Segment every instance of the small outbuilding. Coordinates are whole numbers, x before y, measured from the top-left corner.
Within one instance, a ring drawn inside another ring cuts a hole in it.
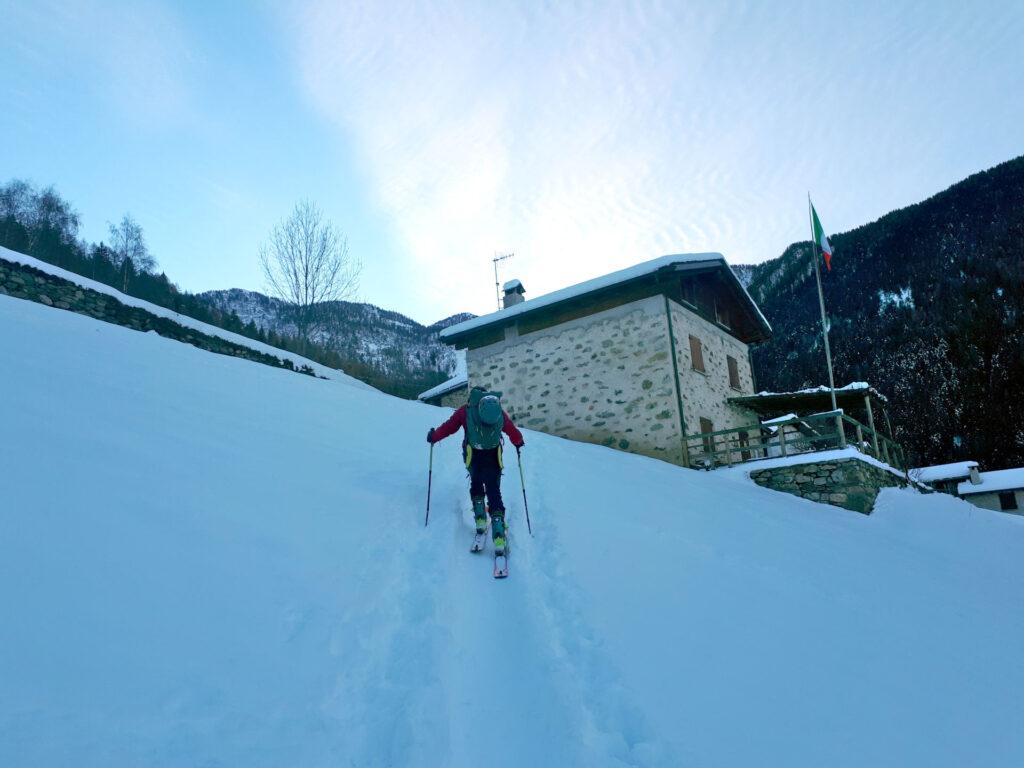
[[[457,408],[466,403],[468,396],[468,380],[465,353],[460,351],[456,353],[455,371],[450,379],[418,395],[418,400],[425,403],[438,406]]]
[[[961,482],[958,487],[958,492],[961,497],[978,507],[1017,514],[1024,514],[1024,466],[1010,469],[980,472],[980,483]]]
[[[970,483],[974,485],[980,484],[979,466],[978,462],[971,460],[917,468],[910,470],[909,474],[912,479],[924,484],[936,491],[956,496],[959,495],[958,486],[962,483]]]

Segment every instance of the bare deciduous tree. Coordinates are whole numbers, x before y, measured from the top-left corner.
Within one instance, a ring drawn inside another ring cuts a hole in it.
[[[130,214],[125,214],[118,225],[109,224],[109,229],[111,241],[110,247],[113,254],[115,263],[119,268],[122,274],[122,291],[127,292],[131,275],[144,271],[149,272],[156,268],[156,261],[149,253],[145,241],[142,228]]]
[[[294,306],[300,334],[307,338],[321,329],[323,318],[322,308],[325,302],[337,301],[350,297],[357,289],[361,272],[361,263],[350,255],[346,238],[334,224],[326,220],[318,207],[307,199],[297,204],[292,213],[273,228],[268,240],[260,249],[260,261],[271,293]]]

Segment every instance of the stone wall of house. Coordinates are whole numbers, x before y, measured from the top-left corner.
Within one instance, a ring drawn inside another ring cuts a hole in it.
[[[85,287],[26,265],[0,259],[0,294],[36,302],[55,308],[74,312],[139,331],[154,331],[162,336],[193,345],[205,350],[313,375],[314,371],[307,367],[298,370],[290,360],[276,357],[179,324],[173,320],[156,315],[144,309],[124,304],[114,297]]]
[[[823,503],[827,503],[869,515],[879,491],[884,487],[903,487],[907,485],[906,480],[891,472],[856,458],[850,458],[819,462],[804,463],[753,471],[750,476],[758,485]]]
[[[712,323],[674,302],[669,301],[673,325],[685,423],[688,435],[700,432],[700,417],[711,420],[715,431],[755,424],[760,420],[752,411],[728,403],[728,398],[754,394],[754,386],[747,345]],[[689,340],[691,334],[701,341],[704,372],[696,370],[693,365]],[[736,359],[741,388],[735,390],[730,383],[727,355]]]
[[[467,360],[470,386],[481,385],[504,392],[502,403],[521,427],[682,463],[681,434],[663,298],[658,295],[521,336],[511,328],[503,342],[467,351]]]
[[[1024,490],[1011,490],[1007,492],[1013,493],[1015,497],[1017,509],[1011,510],[1003,510],[1002,507],[999,492],[969,494],[961,497],[966,501],[978,507],[996,511],[1002,511],[1017,514],[1024,514]]]

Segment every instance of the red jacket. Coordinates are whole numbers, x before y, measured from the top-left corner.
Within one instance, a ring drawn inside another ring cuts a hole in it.
[[[463,405],[447,420],[433,431],[433,442],[437,442],[456,433],[460,428],[464,429],[466,425],[466,418],[467,406]],[[507,413],[503,411],[504,420],[502,430],[508,436],[515,447],[519,448],[524,445],[524,440],[520,431],[514,424]]]

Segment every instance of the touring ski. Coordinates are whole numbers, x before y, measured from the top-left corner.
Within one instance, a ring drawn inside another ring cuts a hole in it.
[[[509,576],[507,552],[502,554],[495,554],[494,559],[494,568],[493,575],[495,579],[503,579]]]
[[[474,553],[482,551],[485,547],[487,540],[487,531],[475,533],[472,545],[470,551]]]

